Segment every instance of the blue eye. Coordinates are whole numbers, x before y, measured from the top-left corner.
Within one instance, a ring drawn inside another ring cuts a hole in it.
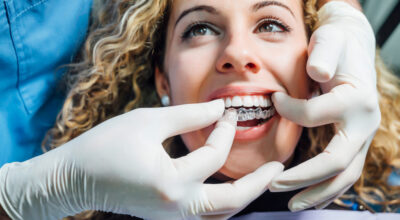
[[[209,35],[216,35],[219,33],[216,31],[208,25],[203,23],[197,23],[190,25],[184,32],[181,39],[189,39],[195,37]]]

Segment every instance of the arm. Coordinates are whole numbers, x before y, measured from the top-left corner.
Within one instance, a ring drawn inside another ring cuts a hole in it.
[[[267,163],[253,172],[232,183],[212,184],[202,184],[206,179],[222,167],[228,156],[235,134],[237,117],[236,112],[229,111],[222,117],[225,107],[223,100],[217,100],[212,102],[159,108],[137,109],[106,121],[59,147],[46,153],[21,163],[9,163],[0,168],[0,204],[12,219],[26,220],[58,219],[87,210],[97,210],[130,215],[148,219],[185,219],[197,216],[201,219],[226,219],[237,213],[266,190],[270,180],[283,170],[283,165],[276,162]],[[204,147],[194,151],[180,158],[170,158],[161,144],[166,138],[207,126],[218,120],[213,131],[209,136]]]
[[[351,5],[355,8],[361,11],[362,11],[362,8],[358,0],[319,0],[318,3],[318,8],[320,8],[325,4],[332,1],[340,1],[345,2]]]

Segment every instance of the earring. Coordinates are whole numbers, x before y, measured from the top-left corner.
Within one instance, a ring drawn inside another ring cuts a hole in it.
[[[168,95],[163,95],[161,98],[161,102],[162,106],[165,106],[166,107],[170,105],[170,99]]]

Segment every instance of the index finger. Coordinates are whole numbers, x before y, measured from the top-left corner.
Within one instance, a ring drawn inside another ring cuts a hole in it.
[[[358,139],[352,140],[342,133],[340,132],[336,134],[328,145],[325,151],[310,159],[284,172],[272,181],[270,186],[270,190],[276,192],[289,191],[301,188],[321,182],[334,176],[346,169],[360,151],[360,149],[363,145],[365,139]]]
[[[216,172],[222,167],[226,160],[230,151],[234,138],[236,130],[236,125],[237,115],[235,110],[233,111],[228,111],[217,123],[215,128],[209,136],[204,146],[180,158],[174,160],[174,163],[182,178],[187,178],[191,180],[195,180],[202,182],[211,175]]]
[[[275,92],[272,96],[272,100],[277,111],[281,116],[305,127],[314,127],[327,124],[339,122],[342,120],[344,114],[348,107],[349,100],[343,97],[347,97],[352,94],[353,87],[348,84],[343,84],[336,87],[329,92],[308,100],[304,99],[299,99],[293,98],[286,94],[281,92]]]
[[[307,71],[310,77],[314,80],[318,82],[323,83],[329,81],[334,75],[336,71],[342,51],[344,47],[344,38],[343,33],[336,28],[332,25],[321,25],[312,35],[310,40],[309,49],[309,58],[307,64]]]
[[[220,99],[209,102],[201,103],[180,105],[168,107],[154,109],[150,109],[151,111],[149,116],[149,120],[158,123],[154,126],[151,126],[152,132],[155,138],[159,138],[161,142],[162,141],[169,137],[185,133],[203,128],[210,125],[215,122],[220,118],[221,118],[225,109],[224,100]]]

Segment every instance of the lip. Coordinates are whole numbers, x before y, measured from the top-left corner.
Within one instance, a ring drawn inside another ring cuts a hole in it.
[[[234,139],[238,141],[249,141],[257,139],[263,136],[267,133],[273,125],[275,121],[279,118],[279,114],[275,113],[276,114],[272,117],[265,123],[261,125],[252,127],[252,128],[245,130],[236,130],[235,137]]]
[[[225,97],[241,96],[250,95],[264,95],[264,96],[272,94],[276,90],[273,90],[265,88],[249,86],[228,86],[218,89],[213,92],[207,97],[207,101],[209,101]]]

